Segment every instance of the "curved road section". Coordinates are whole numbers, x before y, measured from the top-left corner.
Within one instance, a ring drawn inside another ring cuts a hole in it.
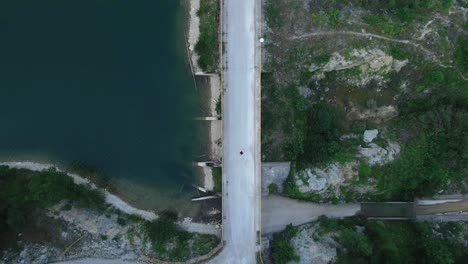
[[[223,241],[225,245],[221,253],[213,259],[213,263],[238,263],[247,264],[256,263],[256,253],[260,250],[261,208],[260,200],[261,194],[260,133],[260,44],[258,40],[259,0],[223,0],[223,39],[224,43],[223,66],[223,85],[224,89],[223,108],[223,219]]]

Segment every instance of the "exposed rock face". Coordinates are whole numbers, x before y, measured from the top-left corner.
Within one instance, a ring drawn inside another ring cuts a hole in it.
[[[368,130],[364,131],[363,138],[364,142],[369,143],[373,141],[377,136],[379,132],[377,129],[372,129],[374,130]]]
[[[316,241],[314,239],[314,234],[317,228],[314,224],[314,226],[306,225],[307,226],[300,227],[299,231],[296,235],[291,241],[291,243],[297,255],[300,256],[300,260],[298,263],[304,264],[317,263],[329,263],[332,259],[336,257],[337,253],[336,249],[338,245],[336,241],[332,238],[333,234],[328,234]]]
[[[324,78],[327,72],[343,70],[354,68],[359,68],[360,72],[360,77],[356,80],[350,79],[350,82],[361,85],[367,84],[371,80],[383,81],[383,75],[391,71],[399,72],[408,62],[408,60],[401,61],[393,58],[392,56],[388,55],[383,51],[379,49],[372,49],[368,50],[364,49],[355,49],[348,53],[350,54],[343,55],[337,52],[333,53],[329,61],[323,65],[312,64],[309,68],[309,72],[315,72],[313,79],[320,80]]]
[[[356,168],[358,163],[354,162],[351,162],[343,165],[338,163],[333,163],[322,169],[320,168],[310,168],[303,171],[300,171],[295,174],[296,181],[296,185],[301,193],[314,192],[324,192],[329,187],[336,187],[340,185],[347,179],[357,176],[358,173]]]
[[[264,196],[269,194],[269,185],[273,183],[278,187],[278,192],[281,193],[283,192],[283,183],[287,178],[289,174],[290,170],[291,162],[262,162],[262,195]]]
[[[392,118],[398,115],[398,111],[397,110],[394,106],[390,105],[389,106],[385,106],[370,110],[371,109],[367,109],[363,111],[362,111],[357,108],[352,108],[352,110],[347,114],[347,118],[351,120],[366,120],[371,119],[377,122],[378,123],[383,122]]]
[[[370,143],[368,147],[359,147],[359,153],[362,158],[364,158],[369,165],[383,165],[389,162],[394,160],[396,156],[400,153],[400,147],[397,143],[393,142],[389,142],[389,145],[385,148],[381,147],[374,143]]]

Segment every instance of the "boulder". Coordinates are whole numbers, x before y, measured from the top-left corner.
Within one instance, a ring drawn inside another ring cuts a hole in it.
[[[373,141],[377,136],[379,132],[377,129],[372,129],[374,130],[368,130],[364,131],[363,138],[364,142],[369,143]]]

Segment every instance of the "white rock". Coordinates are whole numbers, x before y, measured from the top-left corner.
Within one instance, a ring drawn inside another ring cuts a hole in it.
[[[299,93],[302,97],[307,98],[314,94],[313,93],[311,89],[307,87],[299,87],[298,89]]]
[[[360,147],[359,150],[360,155],[365,159],[369,165],[383,165],[389,162],[394,160],[396,156],[400,153],[400,146],[396,143],[390,142],[388,147],[386,149],[377,145],[374,143],[370,143],[368,147],[364,148]]]
[[[377,136],[379,132],[377,129],[372,129],[374,130],[368,130],[364,131],[363,138],[364,142],[369,143],[373,141]]]

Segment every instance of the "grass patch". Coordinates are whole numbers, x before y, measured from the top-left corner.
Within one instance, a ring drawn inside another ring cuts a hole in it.
[[[219,193],[223,192],[222,191],[222,168],[220,167],[213,167],[212,170],[212,174],[214,183],[214,187],[213,191]]]
[[[273,263],[278,264],[286,264],[292,261],[297,262],[301,259],[296,253],[295,255],[294,249],[291,245],[291,240],[297,233],[297,229],[290,224],[289,224],[284,231],[274,234],[271,247]]]
[[[26,226],[34,222],[34,212],[42,211],[49,207],[53,206],[64,200],[68,200],[69,204],[67,204],[65,209],[70,208],[73,206],[81,208],[91,208],[102,213],[106,207],[104,196],[100,191],[90,189],[89,186],[81,185],[76,185],[70,177],[59,171],[53,168],[42,171],[32,171],[24,169],[11,169],[5,166],[0,166],[0,234],[0,246],[11,243],[17,239],[11,239],[10,235],[19,233]]]
[[[414,131],[412,137],[403,148],[400,156],[394,161],[384,167],[378,177],[378,189],[384,193],[386,199],[396,199],[411,200],[415,197],[422,197],[432,195],[446,188],[449,182],[453,183],[463,181],[465,173],[468,169],[468,122],[468,101],[463,94],[463,87],[457,88],[451,87],[450,78],[444,78],[443,88],[436,88],[431,94],[426,97],[401,103],[400,108],[401,114],[394,125],[398,129],[409,131]],[[445,71],[444,76],[448,76]]]
[[[274,183],[270,183],[268,186],[269,194],[274,194],[278,192],[278,186]]]
[[[154,252],[156,253],[159,258],[170,261],[183,261],[192,258],[192,257],[206,254],[218,244],[218,239],[214,236],[200,234],[196,234],[178,230],[175,223],[177,219],[176,213],[169,211],[164,211],[159,214],[159,218],[152,222],[145,222],[145,229],[152,243]]]
[[[340,220],[327,218],[322,216],[318,219],[319,227],[316,232],[318,238],[327,233],[332,232],[336,233],[335,239],[342,246],[338,248],[336,263],[453,263],[467,253],[463,245],[463,239],[462,235],[463,227],[457,223],[439,223],[436,225],[427,222],[387,221],[368,221],[364,219],[356,218],[351,218]],[[361,227],[363,231],[358,231],[357,226]]]
[[[200,33],[198,41],[195,46],[195,50],[199,56],[198,63],[202,70],[206,72],[211,72],[215,71],[217,67],[218,53],[218,17],[219,13],[218,2],[217,0],[200,0],[200,7],[197,13],[200,19],[200,23],[199,28]]]

